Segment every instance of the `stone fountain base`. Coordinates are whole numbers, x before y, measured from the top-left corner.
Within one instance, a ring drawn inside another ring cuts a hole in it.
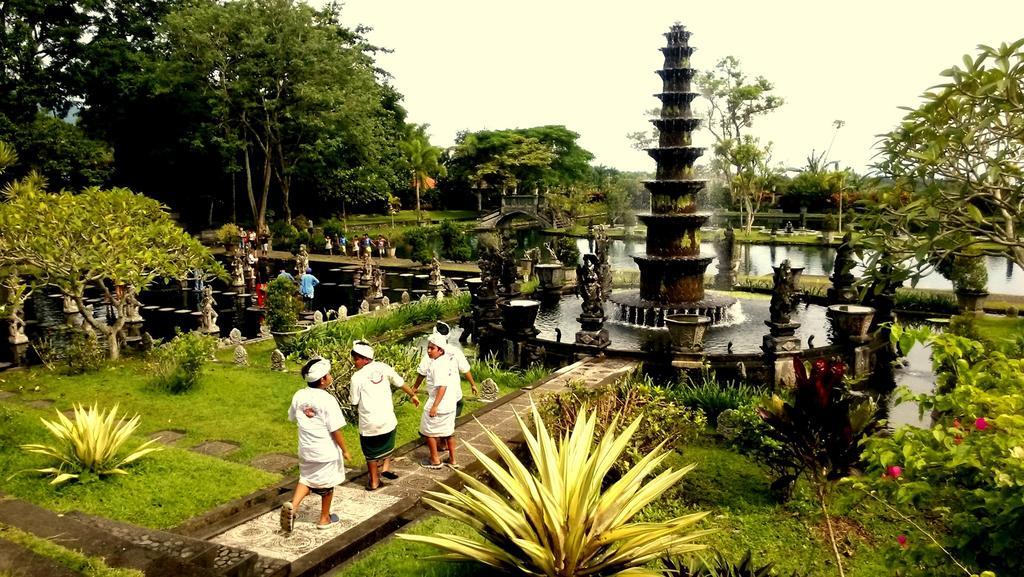
[[[665,327],[665,316],[680,314],[694,314],[711,317],[712,326],[728,322],[728,311],[732,305],[738,302],[736,298],[728,295],[707,291],[704,298],[698,301],[675,303],[661,303],[643,299],[638,290],[613,293],[610,298],[616,310],[613,318],[624,323],[638,326],[655,327]]]

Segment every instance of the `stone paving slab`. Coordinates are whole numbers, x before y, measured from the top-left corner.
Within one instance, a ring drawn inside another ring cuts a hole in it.
[[[387,495],[380,491],[374,492],[365,491],[363,487],[354,483],[347,483],[336,488],[331,511],[342,519],[334,526],[325,530],[316,527],[319,517],[321,503],[319,496],[311,495],[303,500],[296,514],[294,530],[290,534],[281,531],[279,520],[279,509],[275,509],[213,538],[214,543],[247,549],[264,556],[293,561],[400,501],[399,497]]]
[[[153,439],[159,439],[158,443],[165,445],[172,445],[185,436],[185,431],[178,429],[170,429],[168,430],[163,430],[155,432],[149,435],[148,438]]]
[[[279,473],[287,471],[299,465],[299,461],[293,454],[277,453],[273,453],[258,456],[251,461],[251,466],[270,472]]]
[[[0,400],[8,399],[9,398],[14,397],[17,395],[15,393],[8,391],[0,391]]]
[[[50,399],[37,399],[24,403],[28,406],[39,409],[46,409],[51,407],[54,403],[54,401]]]
[[[192,451],[202,454],[215,457],[223,457],[238,449],[239,445],[231,442],[223,441],[208,441],[191,448]]]

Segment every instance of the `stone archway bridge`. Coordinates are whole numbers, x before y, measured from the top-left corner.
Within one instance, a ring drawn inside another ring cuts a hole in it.
[[[556,228],[561,224],[552,219],[542,202],[543,196],[536,194],[527,195],[502,195],[500,208],[480,217],[477,229],[494,229],[513,219],[524,218],[536,222],[543,228]]]

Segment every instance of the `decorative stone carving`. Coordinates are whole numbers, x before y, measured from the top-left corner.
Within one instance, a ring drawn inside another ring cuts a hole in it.
[[[608,236],[606,227],[603,225],[590,225],[589,232],[590,241],[597,259],[597,270],[603,291],[602,297],[606,300],[611,291],[612,278],[610,265],[608,261],[610,240]]]
[[[200,307],[200,331],[207,333],[219,333],[220,329],[216,323],[219,315],[215,309],[215,301],[213,297],[211,285],[204,288],[203,297]]]
[[[431,261],[428,284],[432,287],[436,287],[442,285],[442,275],[439,261],[436,256]]]
[[[422,302],[427,302],[428,298],[427,294],[421,294],[418,300],[419,302],[424,303]]]
[[[444,296],[444,294],[443,290],[438,290],[435,295],[435,297],[438,301],[443,300]]]
[[[450,296],[456,297],[461,295],[462,293],[461,289],[458,287],[455,281],[447,277],[443,278],[444,292]]]
[[[144,320],[140,313],[140,309],[142,304],[137,297],[137,291],[133,285],[127,285],[125,292],[125,312],[126,322],[131,323],[142,323]]]
[[[324,321],[323,315],[321,311],[317,310],[313,312],[313,324],[322,324]]]
[[[500,260],[500,267],[499,278],[503,296],[507,298],[511,298],[519,294],[518,272],[517,261],[515,254],[517,243],[511,232],[507,229],[503,229],[500,237],[501,243],[498,255]]]
[[[495,401],[498,399],[499,391],[498,387],[492,378],[486,378],[480,385],[480,394],[478,397],[479,402],[487,403]]]
[[[730,222],[726,226],[724,233],[721,238],[714,243],[717,255],[718,263],[718,272],[715,277],[714,284],[715,288],[719,290],[732,290],[736,280],[735,243],[735,232]]]
[[[19,302],[12,307],[8,318],[9,322],[8,327],[9,335],[8,340],[10,344],[17,345],[27,343],[29,340],[24,332],[25,323],[23,317],[23,308]]]
[[[360,304],[359,310],[359,314],[365,314],[369,312],[370,310],[370,306],[369,302],[365,299],[363,299]]]
[[[237,345],[234,350],[234,364],[237,366],[248,366],[248,354],[245,348],[241,345]]]
[[[304,274],[307,268],[309,268],[309,254],[305,244],[301,244],[299,251],[296,257],[296,271],[300,274]]]
[[[408,291],[404,290],[401,294],[401,304],[404,305],[409,304],[411,301],[410,295]]]
[[[770,304],[770,321],[765,321],[770,325],[787,325],[791,323],[791,314],[795,309],[797,300],[796,288],[793,284],[790,264],[787,258],[778,267],[774,267],[772,298]]]
[[[238,328],[232,328],[229,334],[228,339],[230,344],[234,345],[238,345],[242,342],[243,338],[241,332]]]
[[[232,286],[240,287],[245,285],[244,274],[244,267],[242,258],[236,255],[232,262]]]
[[[63,295],[63,311],[65,314],[72,315],[76,314],[80,312],[79,308],[75,300],[75,298],[69,295]]]
[[[392,306],[390,300],[387,296],[383,296],[381,300],[381,305],[384,309],[388,309]]]
[[[280,350],[275,348],[272,352],[270,357],[271,371],[285,372],[285,357]]]
[[[260,324],[259,329],[259,334],[261,338],[267,338],[272,336],[271,332],[268,325],[264,324]]]
[[[337,318],[343,320],[348,317],[348,313],[347,306],[342,305],[337,308]]]
[[[368,294],[368,299],[379,299],[383,297],[383,274],[380,267],[374,267],[371,273]]]
[[[852,233],[847,232],[837,250],[832,276],[830,278],[832,284],[827,294],[828,301],[833,304],[852,304],[857,302],[857,291],[854,286],[855,278],[852,272],[855,265]]]
[[[582,310],[584,315],[594,317],[604,317],[603,304],[603,288],[598,270],[599,262],[595,254],[586,254],[581,265],[577,266],[577,294],[583,301]]]
[[[141,336],[140,343],[140,350],[143,352],[148,352],[152,350],[154,346],[154,340],[148,331],[144,331]]]

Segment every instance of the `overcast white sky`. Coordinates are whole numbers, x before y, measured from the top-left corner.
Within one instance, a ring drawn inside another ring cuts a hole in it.
[[[379,57],[379,64],[394,76],[393,84],[403,94],[410,121],[429,124],[433,144],[451,146],[458,130],[500,129],[561,123],[580,134],[580,144],[596,155],[596,162],[624,170],[654,170],[654,162],[644,153],[632,150],[625,134],[649,128],[643,112],[660,104],[652,95],[660,90],[662,34],[677,20],[693,32],[694,67],[706,70],[727,54],[737,56],[748,75],[765,75],[788,102],[778,111],[756,121],[752,133],[775,143],[775,159],[787,166],[801,166],[813,148],[821,152],[829,146],[836,118],[847,122],[837,135],[829,158],[862,171],[871,161],[876,135],[893,127],[904,114],[897,107],[916,105],[920,93],[941,81],[940,71],[958,63],[980,43],[997,44],[1024,36],[1024,2],[1017,0],[863,0],[856,2],[678,0],[674,1],[488,0],[346,0],[342,19],[349,25],[371,25],[370,41],[395,51]],[[707,145],[711,135],[701,129],[696,141]]]

